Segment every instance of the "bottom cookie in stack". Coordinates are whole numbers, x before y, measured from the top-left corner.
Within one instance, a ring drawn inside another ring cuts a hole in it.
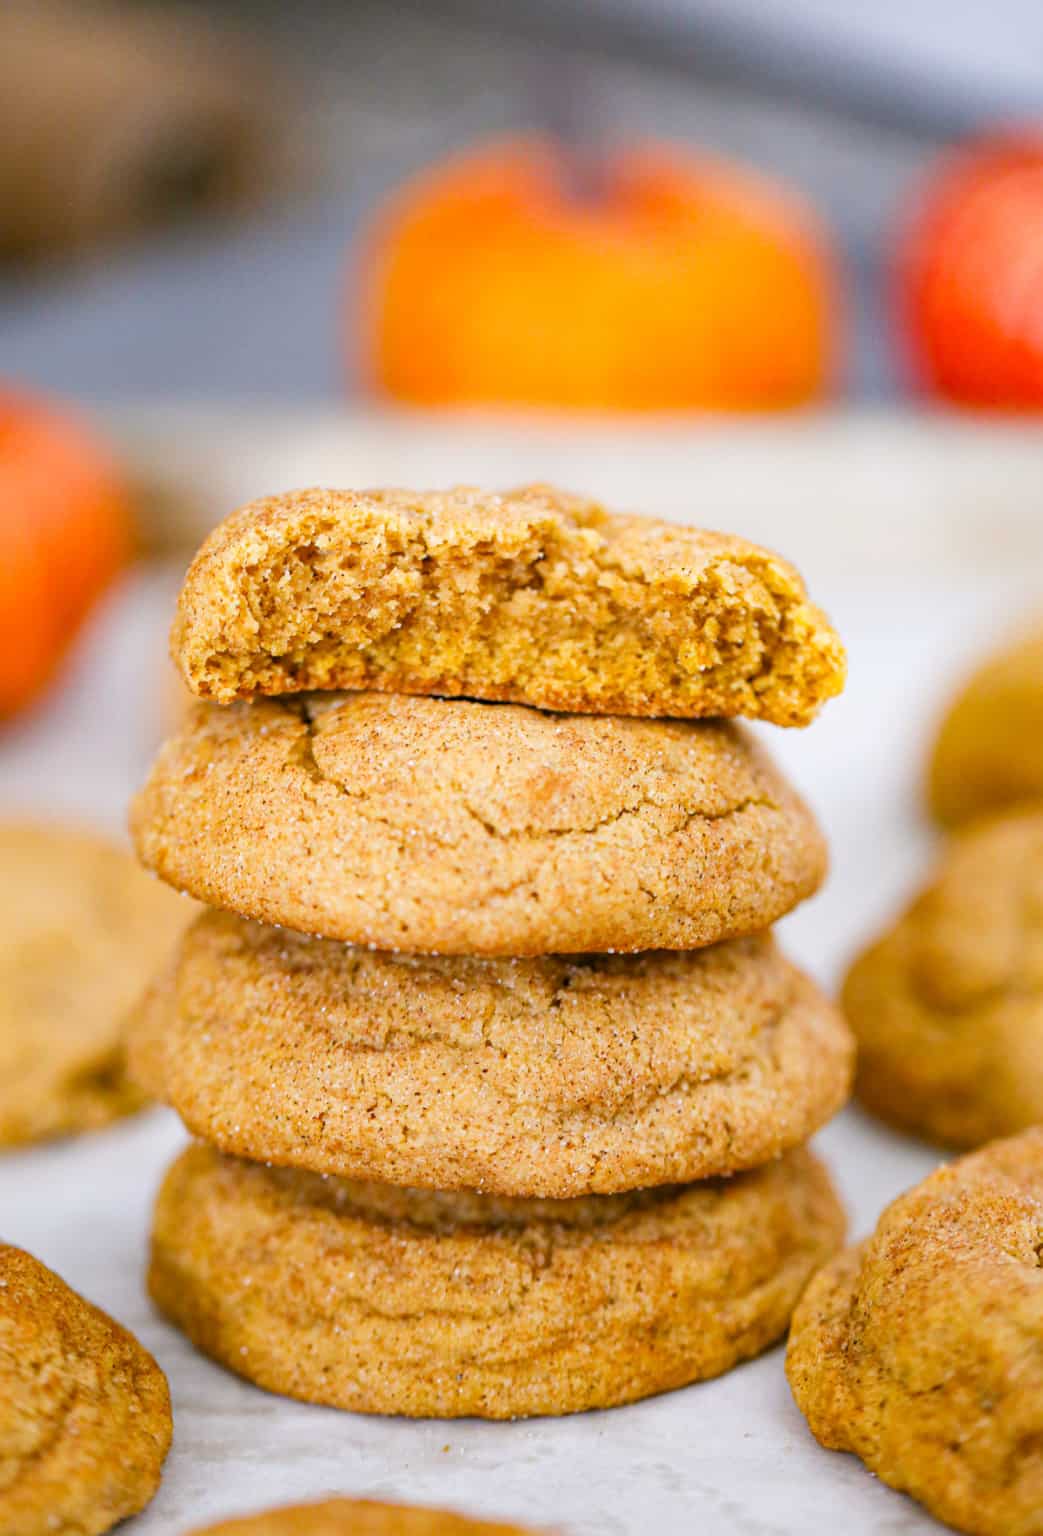
[[[160,1192],[153,1233],[150,1292],[162,1311],[205,1353],[259,1385],[285,1395],[356,1411],[422,1417],[555,1415],[621,1404],[722,1373],[781,1338],[807,1281],[843,1242],[844,1218],[825,1171],[812,1155],[800,1148],[760,1170],[723,1180],[561,1202],[421,1191],[262,1167],[195,1144],[174,1163]]]
[[[843,1216],[824,1169],[800,1145],[842,1104],[850,1082],[851,1040],[839,1013],[764,935],[693,952],[484,961],[371,953],[209,911],[188,932],[173,970],[156,986],[131,1031],[131,1065],[206,1140],[187,1151],[169,1173],[157,1206],[150,1285],[159,1307],[207,1353],[271,1391],[350,1409],[420,1416],[557,1414],[622,1403],[718,1374],[779,1339],[806,1281],[842,1242]]]

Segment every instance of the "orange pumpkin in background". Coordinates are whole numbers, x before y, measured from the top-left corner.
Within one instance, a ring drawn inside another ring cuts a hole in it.
[[[917,381],[926,391],[965,405],[1007,410],[1036,410],[1043,407],[1043,131],[996,138],[957,152],[936,173],[901,240],[897,278],[900,311]]]
[[[0,387],[0,720],[7,719],[37,699],[56,674],[89,611],[126,560],[130,546],[130,519],[125,485],[107,452],[88,429],[56,407]]]
[[[607,157],[580,179],[564,152],[546,140],[504,142],[436,167],[400,189],[380,214],[365,255],[361,293],[364,364],[375,387],[398,400],[424,405],[484,404],[634,411],[702,409],[763,410],[796,405],[820,394],[832,377],[836,351],[832,266],[823,237],[807,209],[789,193],[737,167],[659,144]]]

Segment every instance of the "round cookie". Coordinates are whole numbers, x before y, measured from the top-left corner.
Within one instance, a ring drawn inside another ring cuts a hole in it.
[[[170,951],[189,914],[189,905],[143,874],[128,855],[102,839],[58,825],[0,822],[0,1045],[0,1147],[100,1126],[143,1105],[141,1094],[125,1075],[123,1034],[127,1014],[157,967]]]
[[[365,1500],[335,1499],[319,1503],[281,1508],[226,1521],[195,1531],[191,1536],[527,1536],[525,1528],[417,1506],[393,1505]]]
[[[803,1285],[842,1241],[843,1215],[824,1169],[803,1149],[733,1180],[566,1201],[515,1201],[464,1193],[434,1193],[346,1181],[238,1161],[197,1143],[176,1160],[161,1189],[155,1215],[149,1285],[156,1304],[202,1351],[260,1386],[289,1396],[356,1411],[424,1417],[555,1415],[625,1403],[723,1372],[781,1337]]]
[[[827,1448],[855,1452],[881,1480],[912,1495],[942,1521],[978,1536],[1036,1536],[1043,1526],[1043,1130],[1035,1129],[945,1166],[889,1206],[870,1240],[843,1253],[813,1279],[793,1319],[787,1362],[791,1389],[816,1438]]]
[[[977,824],[953,838],[933,879],[892,928],[854,962],[844,985],[841,1001],[858,1043],[856,1094],[869,1110],[897,1126],[949,1146],[972,1147],[1043,1121],[1043,808]]]
[[[732,724],[545,714],[519,706],[362,692],[197,708],[183,731],[166,744],[132,810],[132,830],[141,860],[172,884],[208,902],[266,922],[384,950],[493,955],[692,948],[764,929],[819,886],[825,870],[825,845],[810,813],[753,741]]]
[[[167,1382],[158,1365],[131,1334],[69,1288],[60,1278],[23,1250],[0,1243],[0,1530],[12,1536],[53,1536],[53,1532],[95,1536],[142,1509],[155,1493],[173,1433]]]
[[[1043,801],[1043,625],[1038,626],[987,659],[965,684],[942,721],[929,766],[928,797],[933,814],[944,823],[955,824],[981,814]]]
[[[175,971],[156,986],[130,1031],[130,1061],[152,1093],[174,1105],[193,1134],[237,1156],[324,1173],[442,1189],[476,1189],[500,1195],[568,1198],[706,1178],[760,1165],[806,1139],[840,1108],[848,1092],[853,1054],[849,1031],[833,1005],[762,935],[693,952],[500,960],[392,955],[309,938],[211,910],[186,935]]]

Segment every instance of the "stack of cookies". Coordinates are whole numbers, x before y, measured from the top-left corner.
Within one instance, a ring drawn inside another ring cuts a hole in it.
[[[840,1245],[844,1220],[825,1171],[802,1144],[846,1099],[851,1067],[850,1035],[832,1005],[777,950],[769,926],[821,883],[826,851],[812,816],[764,753],[727,715],[802,726],[843,683],[843,649],[790,565],[740,539],[627,517],[541,487],[511,494],[304,491],[248,506],[215,530],[188,572],[173,632],[174,659],[202,703],[162,751],[131,815],[139,857],[165,880],[209,904],[138,1014],[131,1063],[199,1139],[170,1169],[155,1211],[150,1287],[157,1304],[205,1352],[264,1387],[311,1401],[378,1413],[512,1417],[614,1405],[719,1373],[778,1339],[808,1278]]]

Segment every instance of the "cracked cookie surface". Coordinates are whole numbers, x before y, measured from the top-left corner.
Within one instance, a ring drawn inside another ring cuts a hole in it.
[[[189,915],[189,906],[143,874],[127,854],[98,837],[57,825],[0,822],[0,895],[5,919],[0,934],[0,1147],[98,1127],[142,1107],[143,1097],[124,1072],[124,1028],[126,1016],[158,965],[167,957]]]
[[[938,1519],[979,1536],[1040,1536],[1043,1524],[1043,1129],[997,1143],[939,1170],[887,1208],[872,1237],[833,1260],[812,1281],[794,1316],[786,1369],[796,1399],[818,1441],[830,1449],[854,1451],[880,1479],[920,1500]]]
[[[445,1189],[470,1188],[505,1195],[571,1197],[716,1176],[759,1165],[807,1139],[845,1101],[853,1057],[849,1032],[831,1002],[762,935],[693,952],[498,960],[394,955],[348,947],[209,911],[190,928],[173,972],[156,985],[130,1031],[130,1064],[154,1095],[174,1105],[194,1135],[242,1157],[324,1173]]]
[[[782,1334],[806,1280],[842,1241],[843,1215],[823,1167],[803,1148],[731,1180],[564,1201],[520,1200],[361,1183],[242,1162],[197,1143],[176,1160],[161,1189],[154,1221],[149,1287],[158,1306],[202,1351],[269,1391],[350,1410],[421,1417],[556,1415],[628,1402],[714,1375],[766,1348]]]
[[[316,1503],[282,1508],[220,1522],[194,1532],[191,1536],[526,1536],[526,1528],[418,1506],[394,1505],[366,1500],[335,1499]]]
[[[933,879],[890,930],[855,961],[843,986],[842,1003],[859,1045],[855,1092],[868,1109],[901,1128],[948,1146],[971,1147],[1043,1122],[1043,812],[1014,813],[972,826],[953,838]]]
[[[929,766],[928,797],[933,814],[944,823],[954,824],[1019,805],[1043,804],[1043,624],[1038,625],[990,656],[968,680],[951,705],[941,725]]]
[[[168,1387],[159,1366],[130,1333],[74,1292],[59,1277],[23,1250],[0,1243],[0,1528],[6,1536],[96,1536],[146,1506],[157,1489],[172,1430]]]
[[[533,486],[498,495],[464,487],[442,492],[301,490],[253,503],[229,517],[208,538],[187,574],[172,635],[172,653],[193,692],[218,701],[307,690],[376,688],[399,693],[429,693],[514,702],[568,712],[683,717],[744,715],[788,726],[806,725],[845,681],[844,649],[824,614],[809,602],[799,574],[781,558],[740,538],[643,518],[611,515],[596,503],[546,487]]]
[[[826,865],[825,844],[809,811],[763,752],[740,728],[725,722],[657,721],[549,714],[521,707],[368,692],[197,708],[181,733],[166,743],[131,813],[138,855],[162,878],[215,906],[319,936],[390,950],[493,955],[693,948],[763,929],[819,887]]]

